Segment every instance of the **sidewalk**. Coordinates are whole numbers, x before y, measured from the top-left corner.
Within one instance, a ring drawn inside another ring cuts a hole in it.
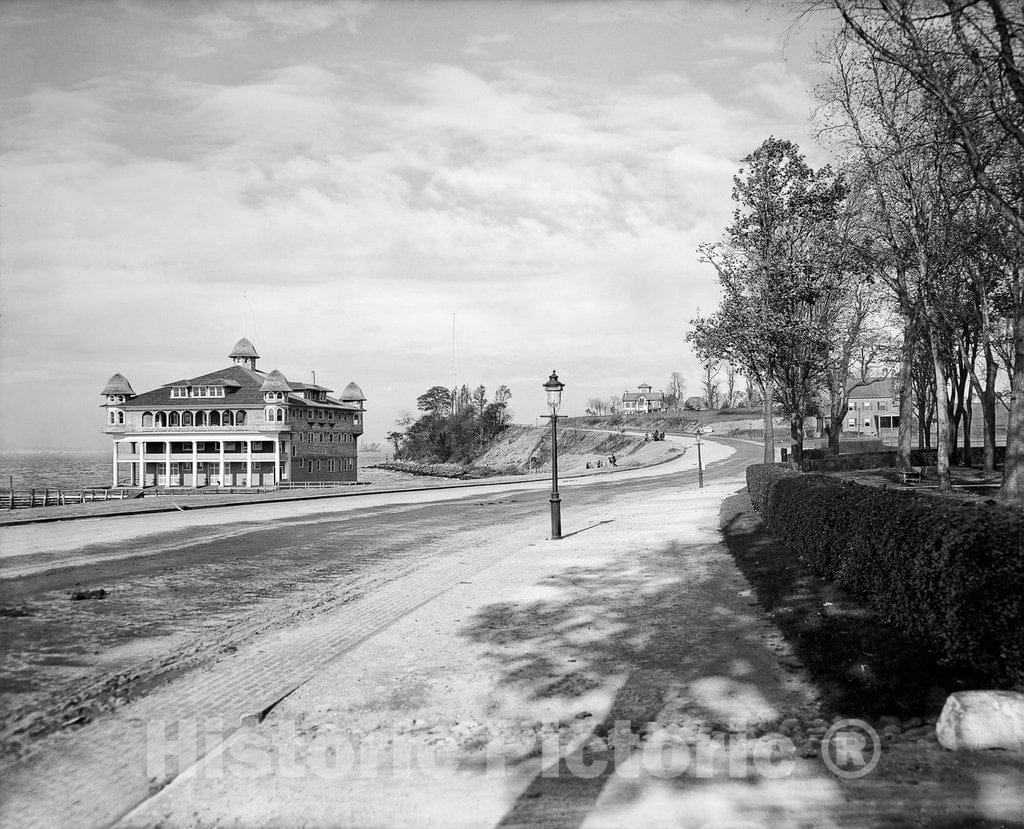
[[[238,731],[219,749],[125,818],[126,826],[239,824],[246,825],[574,825],[829,824],[829,809],[842,798],[837,784],[815,760],[798,760],[786,775],[773,780],[728,751],[714,755],[712,734],[738,733],[749,726],[752,746],[759,726],[794,715],[814,716],[814,689],[780,665],[781,641],[761,614],[719,538],[718,515],[722,499],[741,485],[735,481],[696,491],[668,491],[616,500],[613,507],[578,517],[585,530],[563,540],[515,545],[515,549],[346,653],[273,708],[264,721]],[[654,721],[691,737],[691,749],[711,737],[712,756],[693,757],[695,774],[670,775],[660,771]],[[158,757],[184,748],[167,729],[158,733]],[[571,749],[591,742],[596,735],[606,739],[580,754]]]

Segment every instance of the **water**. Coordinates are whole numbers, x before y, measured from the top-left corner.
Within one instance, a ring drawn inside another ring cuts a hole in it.
[[[111,482],[111,456],[109,451],[86,450],[78,451],[0,451],[0,488],[6,489],[13,475],[15,489],[62,489],[71,490],[96,487],[109,487]]]

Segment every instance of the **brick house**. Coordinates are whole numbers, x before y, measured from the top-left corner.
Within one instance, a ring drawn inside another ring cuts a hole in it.
[[[199,376],[176,381],[137,395],[122,374],[112,376],[103,391],[106,422],[103,431],[113,437],[112,485],[194,487],[217,486],[251,487],[276,485],[283,482],[354,482],[357,478],[357,441],[363,431],[364,395],[354,382],[335,397],[326,386],[287,380],[279,370],[265,372],[256,368],[259,357],[254,346],[244,338],[237,343],[229,356],[232,365]]]
[[[623,411],[629,413],[648,413],[662,410],[664,406],[664,393],[660,391],[655,393],[651,391],[652,387],[648,384],[643,383],[638,386],[638,392],[624,392],[622,398]]]

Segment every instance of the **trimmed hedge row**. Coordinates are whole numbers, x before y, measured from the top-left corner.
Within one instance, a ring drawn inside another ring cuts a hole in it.
[[[760,515],[764,516],[764,502],[772,485],[783,477],[794,476],[798,474],[789,464],[776,463],[778,464],[759,464],[746,467],[746,480],[748,492],[754,508]]]
[[[947,501],[912,493],[855,484],[820,475],[782,476],[769,471],[767,490],[761,497],[761,514],[773,535],[798,553],[819,576],[832,580],[870,605],[884,620],[929,643],[949,663],[997,685],[1008,686],[1024,681],[1024,555],[1022,551],[1022,518],[1017,508],[1003,504]]]

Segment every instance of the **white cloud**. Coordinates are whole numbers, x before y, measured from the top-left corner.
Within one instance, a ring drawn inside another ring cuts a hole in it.
[[[513,40],[513,35],[509,34],[497,34],[495,35],[475,35],[468,38],[463,49],[464,54],[475,57],[481,57],[489,55],[491,51],[490,47],[500,44],[507,43]]]

